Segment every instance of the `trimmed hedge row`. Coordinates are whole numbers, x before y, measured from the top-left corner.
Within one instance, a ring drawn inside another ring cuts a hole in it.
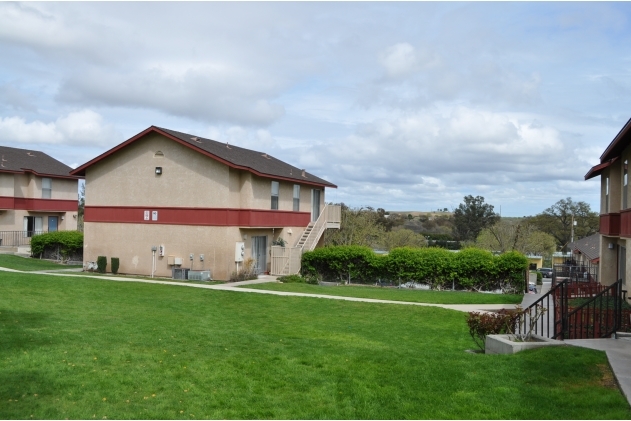
[[[433,289],[452,288],[470,290],[487,291],[500,289],[506,292],[515,292],[523,289],[524,272],[528,267],[528,261],[525,256],[517,252],[510,252],[495,256],[488,251],[474,248],[467,248],[455,253],[439,248],[413,248],[405,247],[392,249],[388,255],[376,255],[369,247],[353,246],[331,246],[304,253],[302,257],[302,276],[326,280],[371,283],[380,279],[392,280],[400,283],[411,282],[427,284]]]
[[[33,236],[30,241],[31,247],[31,252],[34,257],[43,254],[47,250],[56,250],[60,257],[65,261],[69,255],[83,251],[83,241],[84,237],[82,232],[76,231],[54,231]]]

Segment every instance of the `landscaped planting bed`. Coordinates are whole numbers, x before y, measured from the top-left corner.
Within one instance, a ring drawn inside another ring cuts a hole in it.
[[[251,419],[578,419],[582,418],[627,419],[631,417],[627,401],[613,383],[604,353],[570,346],[528,351],[513,355],[470,354],[464,351],[474,347],[462,313],[438,308],[361,303],[294,297],[285,297],[84,278],[2,273],[0,280],[0,419],[204,419],[208,418]]]

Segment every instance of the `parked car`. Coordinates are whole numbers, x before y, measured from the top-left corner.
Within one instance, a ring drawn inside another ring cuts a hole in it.
[[[539,268],[538,270],[542,275],[543,278],[552,278],[552,269],[550,268]]]

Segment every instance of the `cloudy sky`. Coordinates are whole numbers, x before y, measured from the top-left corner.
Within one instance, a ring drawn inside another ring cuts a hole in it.
[[[42,150],[74,168],[152,125],[160,126],[266,152],[337,184],[340,188],[327,192],[327,201],[397,210],[455,209],[466,194],[481,195],[505,216],[533,215],[565,197],[586,201],[598,211],[598,179],[585,182],[583,177],[631,115],[631,3],[419,3],[415,2],[237,3],[10,3],[0,1],[0,145]]]

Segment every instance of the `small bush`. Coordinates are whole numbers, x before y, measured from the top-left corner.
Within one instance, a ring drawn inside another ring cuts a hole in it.
[[[47,250],[54,250],[61,261],[68,260],[68,256],[83,250],[83,233],[78,231],[54,231],[33,236],[31,239],[31,252],[33,256],[40,256]]]
[[[250,258],[244,261],[241,268],[237,271],[234,271],[230,276],[229,282],[237,282],[241,281],[257,279],[257,275],[254,269],[254,259]]]
[[[467,319],[467,323],[469,327],[469,333],[476,344],[483,352],[485,348],[485,340],[487,335],[496,334],[512,333],[515,332],[516,324],[518,319],[519,313],[503,309],[495,313],[490,313],[470,312]]]
[[[119,258],[115,257],[112,257],[111,260],[111,271],[113,274],[117,274],[118,273],[119,265]]]
[[[282,276],[276,279],[279,281],[285,283],[304,283],[307,281],[302,276],[298,275],[288,275],[286,276]]]
[[[542,283],[543,277],[541,272],[538,271],[536,272],[537,276],[537,282],[536,280],[537,285],[542,285]]]
[[[107,264],[107,260],[106,256],[98,256],[97,259],[97,271],[100,273],[105,273],[106,271]]]

